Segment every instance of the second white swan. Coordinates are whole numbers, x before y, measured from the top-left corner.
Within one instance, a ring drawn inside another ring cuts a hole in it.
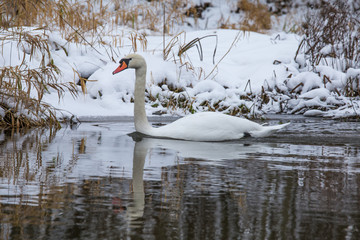
[[[136,81],[135,79],[134,102],[134,119],[136,131],[149,136],[187,140],[196,141],[217,141],[236,140],[248,135],[255,137],[265,137],[278,130],[288,125],[289,123],[281,125],[269,126],[264,126],[246,119],[227,115],[216,112],[206,112],[198,113],[186,116],[167,125],[157,128],[153,128],[148,121],[145,110],[145,87],[147,66],[144,58],[137,54],[131,54],[120,60],[120,66],[112,73],[115,74],[129,68],[135,69]]]

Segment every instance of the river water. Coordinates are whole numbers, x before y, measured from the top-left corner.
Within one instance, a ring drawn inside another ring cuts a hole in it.
[[[208,143],[146,138],[136,135],[127,135],[135,130],[131,121],[92,123],[83,123],[76,127],[64,127],[56,132],[40,129],[17,132],[2,130],[0,136],[0,239],[360,239],[360,123],[310,118],[280,116],[283,122],[291,121],[291,125],[270,137],[258,139],[249,138],[232,142]],[[269,124],[277,123],[279,119],[274,118]]]

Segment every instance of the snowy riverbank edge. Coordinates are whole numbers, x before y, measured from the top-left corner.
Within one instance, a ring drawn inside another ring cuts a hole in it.
[[[301,54],[295,59],[295,55],[302,37],[295,34],[279,33],[271,35],[233,30],[216,29],[203,31],[188,31],[176,36],[166,36],[166,43],[176,42],[170,50],[168,57],[164,60],[162,45],[163,36],[153,35],[146,36],[146,45],[136,51],[144,56],[148,64],[146,101],[148,115],[158,114],[167,116],[174,115],[178,116],[203,111],[219,111],[229,114],[254,118],[267,114],[279,113],[338,118],[358,118],[360,111],[360,101],[358,97],[352,98],[343,96],[342,91],[346,86],[348,77],[359,79],[360,69],[349,69],[345,74],[328,66],[319,66],[314,70],[306,66],[306,61]],[[110,49],[112,53],[112,59],[118,60],[135,50],[130,37],[132,29],[118,29],[117,32],[112,32],[103,37],[104,45],[92,46],[70,43],[64,39],[55,31],[31,30],[31,34],[38,34],[49,42],[51,58],[45,60],[56,65],[60,72],[57,79],[64,84],[70,80],[79,85],[80,77],[86,80],[86,91],[75,99],[69,91],[59,100],[57,91],[49,90],[42,100],[59,110],[59,117],[75,115],[80,118],[84,116],[98,117],[103,116],[133,116],[134,72],[130,70],[114,76],[110,73],[119,65],[110,60],[108,56]],[[8,40],[0,63],[2,67],[19,65],[23,60],[31,67],[39,67],[43,60],[40,50],[31,57],[25,43],[20,48],[16,41]],[[190,48],[183,55],[178,56],[178,49],[197,38],[202,38],[199,46]],[[121,35],[123,41],[122,46],[112,48],[112,35]],[[202,54],[198,55],[201,47]]]

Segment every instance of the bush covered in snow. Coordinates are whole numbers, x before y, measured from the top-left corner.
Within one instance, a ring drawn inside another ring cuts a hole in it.
[[[299,65],[300,74],[294,78],[298,78],[302,74],[309,72],[313,72],[313,77],[306,77],[306,81],[300,81],[298,85],[294,84],[289,87],[293,88],[292,92],[298,92],[302,93],[322,89],[323,93],[328,92],[331,98],[318,101],[318,104],[312,103],[312,108],[318,108],[322,110],[326,110],[346,106],[351,106],[353,114],[357,115],[358,103],[351,101],[358,99],[360,95],[360,15],[355,12],[346,1],[334,1],[331,3],[323,3],[318,11],[309,11],[303,26],[304,35],[295,56],[295,60]],[[308,103],[302,107],[310,107]],[[288,83],[294,82],[293,77]],[[347,100],[343,97],[351,97]],[[296,107],[294,111],[299,111]],[[310,87],[308,83],[311,82]]]

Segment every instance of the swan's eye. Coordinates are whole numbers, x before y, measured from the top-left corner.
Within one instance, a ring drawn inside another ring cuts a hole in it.
[[[120,60],[119,63],[122,64],[120,63],[124,62],[128,65],[131,59],[132,61],[132,58],[131,58],[124,58]]]

